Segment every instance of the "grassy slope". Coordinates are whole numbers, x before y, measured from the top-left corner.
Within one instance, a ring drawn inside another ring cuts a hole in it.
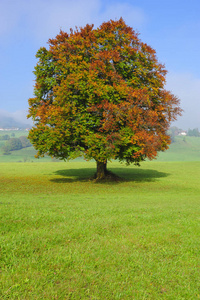
[[[176,137],[176,142],[171,144],[169,149],[167,151],[160,153],[157,159],[159,161],[200,161],[200,138],[192,137]],[[49,162],[53,160],[49,157],[42,158],[38,159],[35,159],[34,154],[35,156],[36,152],[33,147],[28,147],[28,148],[15,151],[12,151],[11,155],[2,155],[1,150],[0,151],[0,162],[25,162],[29,161],[30,163],[31,161],[44,162],[46,161]],[[25,131],[16,131],[16,137],[18,137],[22,135],[26,135],[29,134]],[[0,141],[0,149],[2,145],[4,145],[5,141]]]
[[[36,151],[33,147],[24,148],[20,150],[12,151],[10,155],[3,155],[1,151],[1,147],[5,144],[6,141],[1,141],[0,139],[0,163],[3,162],[31,162],[35,161],[40,162],[49,162],[53,160],[49,157],[41,158],[39,160],[34,157],[35,156],[37,152]],[[9,134],[11,138],[11,134],[13,133],[15,134],[15,138],[19,138],[21,136],[27,136],[28,134],[28,132],[24,130],[25,131],[20,131],[1,131],[0,134],[1,135]]]
[[[15,133],[13,134],[15,135],[14,138],[19,138],[21,136],[26,136],[28,135],[28,131],[24,130],[10,130],[8,131],[0,131],[0,135],[2,136],[4,135],[8,135],[12,138],[11,134]]]
[[[175,142],[171,144],[168,150],[159,154],[158,161],[200,161],[200,137],[191,137],[188,136],[184,137],[176,137]]]
[[[131,167],[125,167],[117,163],[113,163],[109,165],[112,171],[126,179],[120,183],[108,183],[96,184],[87,180],[94,172],[95,165],[90,162],[72,162],[70,163],[52,163],[1,164],[0,183],[0,214],[1,218],[0,257],[1,276],[0,285],[0,299],[7,299],[193,299],[198,299],[200,295],[199,271],[200,265],[200,243],[199,202],[200,188],[199,184],[200,172],[200,162],[144,162],[141,168]]]

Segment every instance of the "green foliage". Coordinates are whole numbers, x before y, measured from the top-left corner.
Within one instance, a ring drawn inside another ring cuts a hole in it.
[[[38,157],[46,154],[57,158],[68,159],[82,155],[87,160],[94,159],[98,162],[106,164],[107,160],[116,159],[130,163],[138,164],[147,158],[152,159],[156,157],[158,151],[167,150],[170,140],[167,130],[171,121],[175,120],[177,115],[181,113],[179,106],[179,99],[164,89],[166,72],[164,66],[157,61],[155,50],[140,40],[137,33],[121,20],[106,22],[96,29],[89,25],[71,32],[70,34],[62,31],[53,39],[49,40],[49,49],[41,48],[37,53],[38,62],[34,72],[36,79],[34,90],[34,97],[29,99],[29,116],[34,120],[34,125],[29,134],[29,138],[38,152]]]
[[[159,152],[157,160],[160,161],[200,161],[200,137],[192,137],[188,136],[184,137],[180,136],[176,136],[174,143],[171,144],[168,150],[164,152]],[[16,162],[23,161],[26,156],[28,161],[41,162],[50,162],[59,161],[57,158],[57,160],[47,156],[44,157],[37,160],[34,156],[36,155],[36,151],[33,147],[29,147],[18,150],[11,151],[10,154],[12,155],[1,155],[2,151],[2,148],[6,141],[0,141],[0,162]],[[78,157],[77,160],[81,161],[83,159]]]
[[[7,133],[6,135],[0,136],[0,140],[9,140],[10,138],[10,137]]]
[[[188,131],[187,135],[190,136],[200,137],[200,133],[198,129],[199,128],[194,128],[196,129],[188,129]]]
[[[1,152],[2,150],[3,155],[7,155],[11,154],[10,151],[11,151],[9,146],[7,145],[5,145],[1,147]]]
[[[27,138],[26,136],[21,136],[18,138],[11,138],[6,141],[5,145],[3,145],[1,149],[4,155],[9,154],[10,154],[10,151],[20,150],[20,149],[32,146],[30,142]]]
[[[10,151],[22,149],[22,144],[19,138],[11,138],[7,141],[5,146],[9,148]]]
[[[170,127],[169,131],[168,131],[171,138],[171,141],[172,143],[175,142],[175,137],[179,134],[180,130],[178,127],[174,126],[173,126],[171,127]]]
[[[24,148],[32,146],[31,142],[30,142],[26,136],[20,136],[19,139],[20,140],[22,144],[22,148]]]

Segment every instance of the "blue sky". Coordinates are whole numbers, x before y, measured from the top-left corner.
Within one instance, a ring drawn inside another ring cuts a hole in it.
[[[140,39],[154,48],[157,53],[158,60],[165,65],[168,71],[166,88],[171,91],[181,99],[181,105],[184,110],[183,116],[178,118],[176,122],[172,124],[184,129],[200,127],[200,28],[200,0],[194,0],[112,0],[36,0],[0,0],[0,114],[12,116],[25,122],[28,108],[28,98],[32,97],[33,93],[34,78],[33,71],[37,62],[35,55],[40,46],[47,46],[48,39],[56,36],[60,30],[69,31],[69,27],[82,26],[88,23],[98,26],[105,20],[123,18],[127,24],[140,33]]]

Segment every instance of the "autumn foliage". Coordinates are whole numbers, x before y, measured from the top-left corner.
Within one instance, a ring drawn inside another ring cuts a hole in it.
[[[104,22],[99,28],[94,29],[93,25],[87,25],[83,28],[72,30],[68,33],[62,31],[54,39],[49,39],[49,49],[43,48],[39,49],[36,56],[39,60],[34,72],[36,77],[34,92],[34,98],[29,98],[29,115],[34,121],[34,125],[29,134],[29,138],[38,151],[38,157],[46,154],[60,159],[74,158],[81,155],[86,159],[95,159],[97,163],[97,178],[103,178],[107,173],[106,164],[108,160],[113,159],[138,164],[147,158],[152,159],[156,157],[158,151],[165,151],[170,143],[170,138],[166,132],[170,124],[181,111],[178,98],[164,89],[166,71],[163,65],[158,62],[155,51],[149,46],[141,41],[135,31],[126,25],[124,20]]]

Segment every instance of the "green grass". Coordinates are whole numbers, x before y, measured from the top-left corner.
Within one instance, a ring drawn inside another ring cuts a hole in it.
[[[142,299],[200,299],[200,293],[200,207],[199,203],[200,187],[199,183],[200,173],[200,162],[144,162],[141,167],[126,167],[117,163],[109,164],[110,169],[125,180],[118,183],[95,183],[88,180],[96,170],[93,162],[70,162],[68,163],[1,163],[0,184],[0,224],[1,228],[0,243],[0,299]]]
[[[157,161],[200,161],[200,137],[191,137],[187,136],[185,137],[176,137],[175,142],[176,143],[172,143],[167,151],[159,153]],[[34,157],[37,152],[33,147],[28,147],[28,148],[15,151],[12,151],[10,155],[3,155],[1,151],[1,147],[5,144],[5,141],[0,141],[0,163],[3,162],[48,162],[55,161],[48,157],[37,159]],[[22,135],[28,135],[28,131],[16,131],[15,135],[18,137]],[[4,132],[0,134],[3,135],[7,133]],[[6,132],[11,134],[12,133]]]
[[[0,140],[0,163],[3,162],[48,162],[55,161],[55,159],[53,160],[49,157],[39,158],[41,159],[36,159],[35,156],[37,153],[37,151],[33,148],[35,147],[30,147],[24,148],[19,150],[11,151],[9,155],[3,155],[1,148],[7,142],[4,140]],[[7,134],[12,138],[11,134],[13,133],[15,134],[15,138],[19,138],[21,136],[28,136],[28,132],[24,130],[21,130],[17,131],[0,131],[0,136]]]
[[[15,138],[19,138],[21,136],[28,136],[28,131],[24,130],[12,130],[4,131],[6,130],[2,131],[4,130],[0,131],[0,136],[7,135],[8,135],[12,138],[11,134],[12,136],[13,132],[15,136],[13,137]]]
[[[175,138],[175,142],[171,144],[168,150],[160,153],[157,160],[160,161],[200,161],[200,137],[192,137],[188,136],[184,137],[179,136]]]
[[[39,159],[35,158],[37,152],[32,146],[30,147],[29,147],[18,150],[11,151],[11,154],[7,155],[0,155],[0,163],[3,162],[49,162],[54,161],[52,162],[56,161],[50,157],[46,157],[42,158]]]

